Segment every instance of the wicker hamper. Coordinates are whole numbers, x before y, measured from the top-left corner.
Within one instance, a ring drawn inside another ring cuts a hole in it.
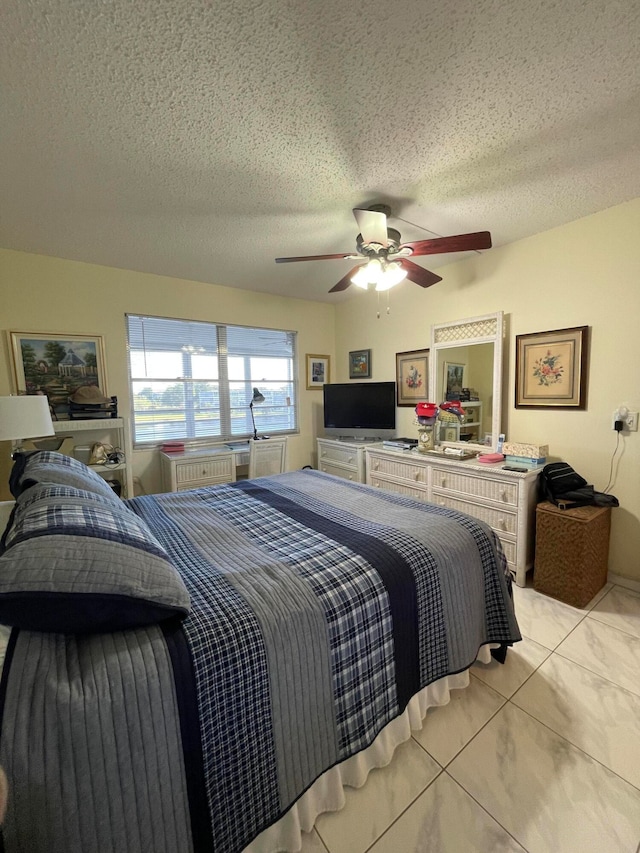
[[[576,607],[584,607],[604,585],[607,577],[611,509],[607,507],[586,506],[563,511],[550,502],[539,503],[536,510],[536,536],[534,574],[534,589]]]

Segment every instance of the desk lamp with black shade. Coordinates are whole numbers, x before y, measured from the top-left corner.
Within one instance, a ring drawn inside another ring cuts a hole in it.
[[[254,432],[253,439],[258,441],[260,437],[258,436],[253,409],[254,404],[260,404],[264,402],[265,398],[263,394],[258,390],[260,389],[253,387],[253,395],[249,406],[251,414]]]

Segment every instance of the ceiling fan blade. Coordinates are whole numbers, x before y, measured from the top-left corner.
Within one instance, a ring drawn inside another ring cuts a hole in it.
[[[356,265],[333,287],[329,291],[329,293],[338,292],[346,290],[351,284],[351,278],[360,267],[360,265]]]
[[[343,253],[339,254],[331,254],[311,256],[289,257],[275,259],[275,263],[282,263],[317,260],[332,259],[351,259],[355,257],[352,253]]]
[[[388,245],[387,225],[387,216],[382,212],[363,209],[353,209],[353,213],[355,217],[362,236],[363,243],[377,243],[385,247]]]
[[[442,278],[434,273],[406,259],[402,259],[398,262],[407,273],[407,278],[413,282],[424,288],[428,287],[442,280]]]
[[[484,231],[412,242],[402,244],[399,248],[411,248],[413,256],[458,252],[492,248],[490,231]]]

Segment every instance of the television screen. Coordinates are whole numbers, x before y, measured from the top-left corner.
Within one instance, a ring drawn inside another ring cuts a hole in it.
[[[323,386],[324,398],[324,420],[325,432],[329,435],[335,435],[347,438],[381,438],[388,437],[394,433],[396,420],[396,389],[395,382],[371,382],[355,383],[328,383]]]

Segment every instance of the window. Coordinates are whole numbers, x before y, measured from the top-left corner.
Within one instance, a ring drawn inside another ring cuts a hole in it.
[[[127,315],[130,376],[133,407],[133,430],[135,445],[154,444],[170,439],[199,440],[245,437],[254,434],[249,403],[257,387],[266,400],[252,407],[258,432],[269,434],[296,431],[297,425],[295,354],[296,332],[132,315]]]

